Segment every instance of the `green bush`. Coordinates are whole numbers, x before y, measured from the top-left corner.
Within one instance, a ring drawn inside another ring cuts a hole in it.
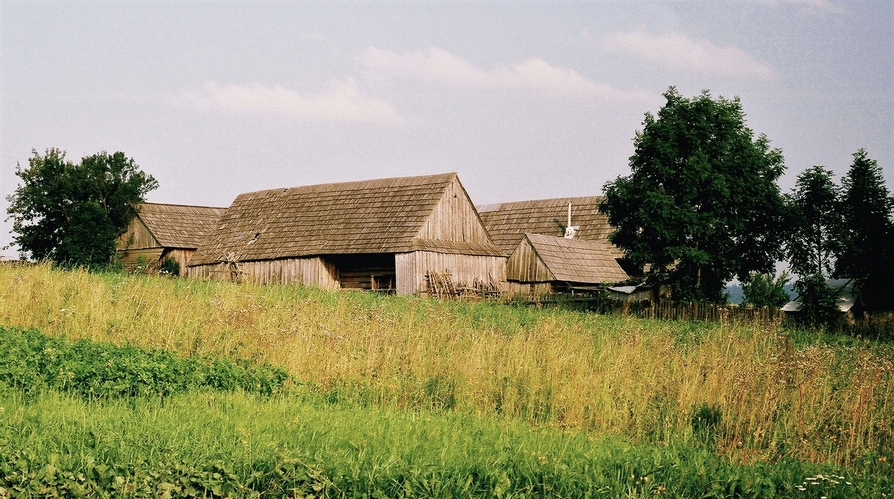
[[[159,269],[159,273],[163,275],[179,276],[181,271],[180,264],[175,260],[171,258],[165,258],[162,262]]]
[[[280,390],[289,377],[284,369],[266,364],[254,364],[246,360],[214,359],[191,357],[181,358],[166,350],[146,350],[131,346],[120,346],[83,340],[71,341],[63,337],[50,337],[36,330],[7,329],[0,327],[0,382],[30,394],[45,388],[75,393],[87,399],[144,396],[165,396],[195,388],[222,391],[243,390],[249,393],[269,395]]]

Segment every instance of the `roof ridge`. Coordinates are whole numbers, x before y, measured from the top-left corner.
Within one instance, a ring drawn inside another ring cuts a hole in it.
[[[513,207],[525,205],[532,205],[549,206],[563,204],[567,202],[596,200],[605,196],[601,195],[591,195],[589,196],[574,196],[550,198],[523,200],[502,202],[477,204],[476,209],[483,213],[487,212],[502,211]]]
[[[149,205],[158,206],[181,207],[188,208],[197,208],[220,209],[224,210],[228,208],[225,206],[219,206],[197,205],[188,204],[172,203],[165,203],[145,201],[137,204],[139,206]]]
[[[414,181],[404,185],[425,184],[426,180],[430,180],[434,183],[442,182],[446,183],[458,177],[457,172],[446,172],[446,173],[423,175],[376,178],[364,180],[344,181],[271,188],[241,193],[237,196],[257,195],[262,193],[273,192],[284,192],[299,189],[309,189],[336,190],[340,188],[367,188],[372,184],[382,184],[399,181]]]

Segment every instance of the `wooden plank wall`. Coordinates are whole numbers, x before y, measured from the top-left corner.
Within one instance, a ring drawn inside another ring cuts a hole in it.
[[[473,205],[458,180],[454,180],[445,190],[443,196],[430,215],[417,237],[431,240],[485,243],[491,240]]]
[[[507,280],[528,283],[539,282],[543,283],[555,280],[555,278],[539,258],[531,245],[526,238],[525,238],[508,259],[506,272],[507,274]]]
[[[131,222],[125,233],[118,238],[116,246],[117,250],[132,249],[162,248],[160,244],[152,235],[147,228],[139,218],[135,217]]]
[[[179,264],[180,271],[180,275],[186,275],[188,263],[191,256],[195,253],[195,249],[172,249],[164,253],[159,260],[159,265],[166,259],[170,258]]]
[[[153,270],[157,269],[158,264],[163,253],[163,249],[159,247],[155,248],[143,249],[136,249],[124,251],[119,251],[118,256],[125,270],[129,272],[139,271],[144,272],[148,270]],[[145,268],[138,269],[138,265]]]
[[[477,279],[481,281],[495,280],[501,287],[505,287],[506,275],[506,257],[460,255],[419,251],[408,253],[396,254],[397,294],[423,294],[428,292],[428,287],[425,275],[430,271],[443,272],[449,273],[455,285],[470,285]]]
[[[551,294],[556,292],[551,282],[528,283],[524,283],[513,281],[508,281],[506,294],[510,297],[518,297],[532,299],[536,297]]]
[[[337,271],[334,265],[318,257],[305,258],[243,262],[236,264],[241,279],[250,282],[261,284],[301,284],[319,287],[325,289],[337,289],[341,286],[336,278]],[[189,267],[189,277],[207,280],[231,280],[232,276],[231,268],[224,263],[214,265],[204,265]]]

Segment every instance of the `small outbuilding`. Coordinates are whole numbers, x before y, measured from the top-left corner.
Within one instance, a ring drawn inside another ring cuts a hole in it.
[[[137,214],[117,242],[117,257],[127,270],[132,271],[140,267],[150,270],[159,270],[165,260],[171,260],[177,263],[177,268],[184,274],[191,257],[199,246],[203,238],[215,229],[218,221],[227,209],[216,207],[150,203],[142,203],[137,210]]]
[[[522,240],[512,253],[507,262],[507,278],[511,294],[529,294],[536,295],[567,292],[592,292],[604,290],[610,285],[628,281],[629,277],[617,262],[609,246],[601,241],[586,240],[537,234],[525,234]]]
[[[607,217],[597,209],[602,197],[590,196],[521,201],[478,206],[481,217],[495,243],[510,256],[507,265],[508,293],[515,295],[540,295],[553,293],[603,290],[613,284],[630,283],[631,277],[623,265],[623,252],[609,242],[608,237],[612,230]],[[621,293],[617,296],[626,300],[635,295]]]
[[[237,197],[221,219],[217,230],[202,243],[189,265],[189,276],[202,279],[245,280],[266,284],[303,284],[329,289],[360,289],[412,294],[431,293],[435,284],[453,290],[477,288],[498,289],[505,283],[506,256],[493,243],[456,173],[434,175],[381,179],[273,189],[243,194]]]
[[[610,253],[617,258],[623,257],[623,252],[608,241],[608,236],[612,230],[607,217],[598,210],[598,205],[603,198],[599,196],[586,196],[535,200],[479,205],[478,210],[485,225],[495,244],[508,255],[514,251],[526,234],[537,234],[561,237],[572,234],[574,239],[601,242],[609,246]]]

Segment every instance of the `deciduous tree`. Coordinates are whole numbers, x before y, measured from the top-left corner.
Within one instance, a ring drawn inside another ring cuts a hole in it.
[[[785,271],[780,276],[775,277],[771,274],[766,274],[755,272],[749,276],[749,279],[742,283],[743,295],[743,304],[750,305],[756,307],[773,307],[780,308],[784,306],[790,299],[789,295],[785,288],[789,281],[790,277]]]
[[[135,214],[135,207],[144,200],[145,194],[159,186],[154,178],[141,171],[134,161],[120,152],[109,154],[104,151],[84,158],[77,165],[66,159],[63,151],[53,148],[40,155],[35,149],[26,169],[18,168],[16,173],[23,181],[8,198],[10,205],[7,210],[13,222],[14,242],[33,259],[48,259],[63,265],[105,266],[115,252],[115,238],[122,234]]]
[[[694,98],[684,98],[672,86],[664,95],[666,102],[656,117],[647,112],[641,130],[634,137],[635,152],[630,159],[631,174],[605,184],[605,199],[600,206],[615,229],[610,238],[634,265],[645,268],[649,281],[671,283],[675,300],[722,302],[725,283],[736,277],[745,282],[751,272],[771,272],[779,255],[783,233],[780,229],[784,204],[776,181],[785,169],[781,151],[771,148],[765,135],[757,136],[745,124],[743,109],[739,99],[712,98],[707,91]]]

